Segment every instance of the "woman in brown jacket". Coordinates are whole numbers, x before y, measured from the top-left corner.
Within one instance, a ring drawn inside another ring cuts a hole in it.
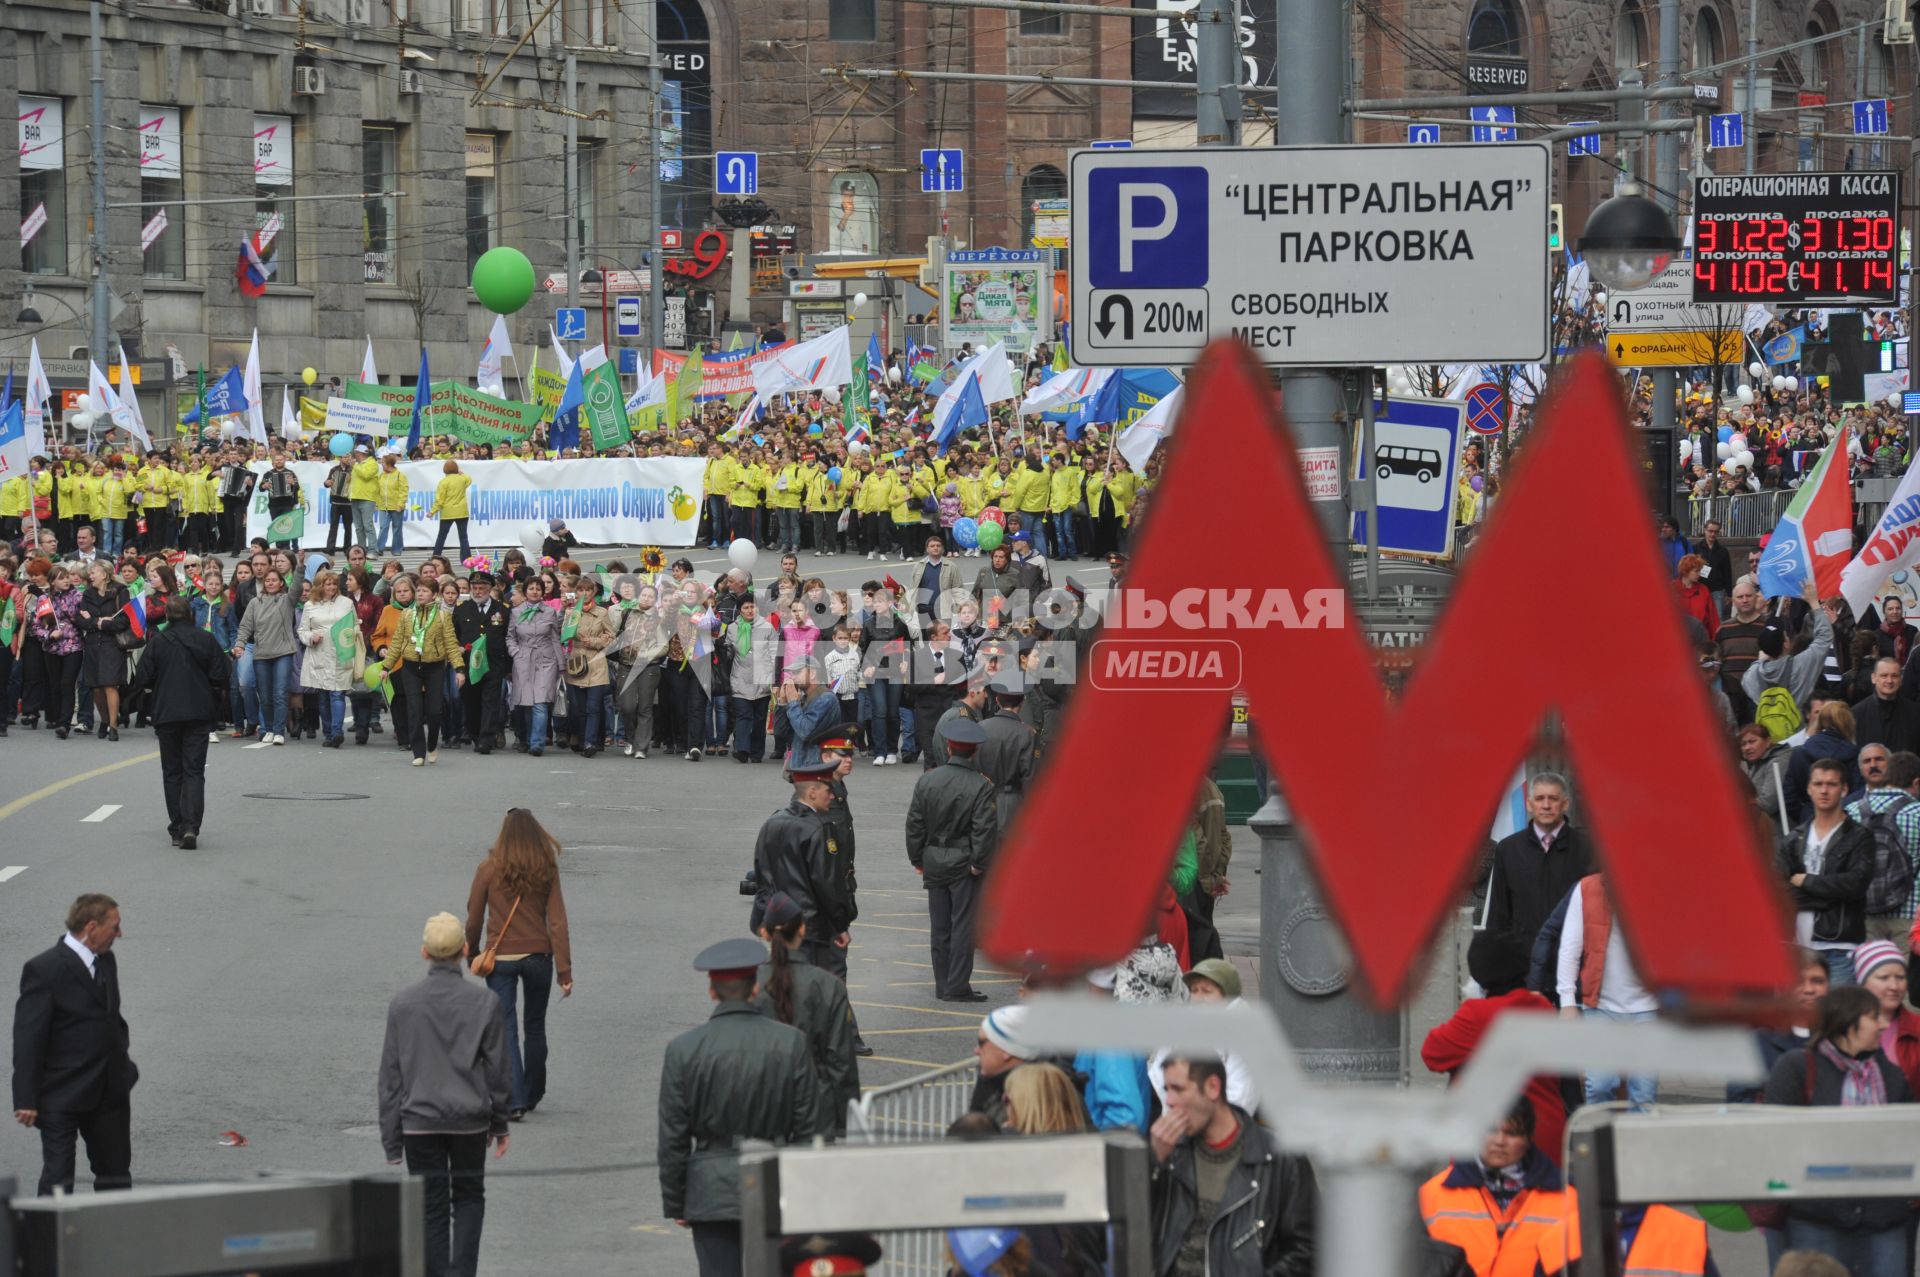
[[[598,600],[599,584],[593,577],[581,576],[576,585],[579,602],[569,614],[561,632],[566,635],[566,623],[573,627],[566,649],[565,681],[567,686],[568,727],[576,735],[571,744],[574,751],[589,759],[601,752],[609,725],[608,701],[611,690],[609,665],[605,651],[617,633],[614,621]]]
[[[396,694],[404,699],[414,766],[436,762],[446,672],[450,663],[455,672],[456,686],[464,685],[464,657],[449,614],[430,592],[419,588],[411,576],[403,575],[395,579],[390,592],[394,602],[383,615],[374,635],[375,650],[392,673]]]
[[[494,947],[496,963],[486,982],[500,1000],[511,1071],[510,1117],[517,1121],[537,1107],[546,1090],[548,1052],[545,1019],[556,968],[562,997],[570,996],[573,986],[568,926],[557,861],[561,846],[526,809],[509,809],[495,842],[475,873],[470,893],[466,927],[469,951],[475,955]],[[524,1027],[516,1024],[516,986],[525,985]]]

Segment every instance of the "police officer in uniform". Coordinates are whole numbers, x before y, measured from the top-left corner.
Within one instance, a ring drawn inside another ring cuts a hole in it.
[[[906,851],[928,894],[931,956],[937,999],[952,1002],[982,1002],[988,997],[970,986],[974,962],[973,919],[978,885],[999,836],[995,787],[979,770],[975,753],[987,739],[984,727],[963,717],[948,721],[941,729],[948,760],[938,768],[924,773],[916,784],[906,822]]]
[[[804,1034],[761,1013],[754,1003],[758,968],[769,956],[761,942],[737,937],[708,947],[695,958],[694,969],[708,973],[711,999],[717,1004],[707,1022],[675,1038],[667,1048],[659,1088],[657,1157],[664,1215],[692,1231],[699,1277],[742,1277],[737,1148],[743,1139],[799,1144],[830,1128],[818,1112],[819,1089]]]
[[[979,724],[986,738],[977,751],[977,770],[993,782],[996,792],[998,827],[1002,832],[1009,828],[1034,771],[1037,748],[1036,736],[1021,714],[1027,691],[1025,680],[1016,668],[1005,669],[990,683],[990,698],[996,710]]]
[[[475,678],[470,676],[462,691],[463,721],[479,755],[491,754],[505,723],[504,686],[512,660],[507,646],[508,606],[493,595],[496,582],[492,573],[477,569],[470,577],[471,596],[457,605],[452,617],[456,638],[466,655],[466,665],[471,675],[476,645],[485,652],[485,675]]]
[[[842,863],[839,839],[824,817],[831,799],[830,778],[841,764],[818,754],[810,759],[791,758],[787,772],[795,792],[788,806],[770,816],[758,834],[754,856],[755,876],[759,884],[748,926],[758,932],[767,901],[775,891],[784,891],[799,905],[807,921],[809,934],[815,941],[844,952],[851,941],[847,931],[855,912],[852,879]],[[844,955],[839,960],[844,971]]]
[[[853,770],[857,749],[851,726],[834,721],[822,727],[806,742],[837,766],[827,781],[831,797],[823,817],[838,848],[839,866],[844,875],[849,924],[857,918],[855,866],[855,833],[846,779]],[[847,949],[833,944],[830,938],[815,938],[809,935],[809,960],[845,983],[847,975]],[[861,1037],[856,1020],[853,1027],[855,1055],[872,1056],[873,1048]]]
[[[783,1239],[779,1270],[781,1277],[864,1277],[881,1259],[882,1249],[874,1238],[865,1234],[835,1234]]]
[[[771,945],[770,961],[759,968],[756,1005],[771,1018],[799,1029],[807,1039],[819,1087],[819,1113],[837,1135],[843,1134],[849,1104],[860,1097],[859,1073],[854,1051],[854,1023],[844,981],[817,967],[812,960],[801,910],[785,892],[775,892],[768,900],[759,935]]]

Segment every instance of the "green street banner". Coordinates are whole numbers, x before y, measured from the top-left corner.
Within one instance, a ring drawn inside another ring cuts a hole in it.
[[[631,440],[632,434],[624,405],[624,395],[615,365],[609,362],[600,364],[582,377],[584,401],[582,416],[596,451],[605,452],[620,447]]]
[[[423,436],[445,435],[473,444],[514,444],[528,439],[542,419],[541,406],[502,399],[450,380],[432,383],[428,407],[423,417]],[[346,400],[382,404],[410,415],[414,396],[412,387],[347,383],[343,388]]]

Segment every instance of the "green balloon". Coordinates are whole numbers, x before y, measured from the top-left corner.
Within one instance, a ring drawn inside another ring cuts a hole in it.
[[[1729,1203],[1698,1204],[1695,1209],[1702,1219],[1710,1225],[1723,1231],[1734,1232],[1750,1231],[1754,1226],[1750,1218],[1740,1205]]]
[[[477,298],[490,310],[499,314],[512,314],[524,307],[532,297],[536,283],[533,265],[524,253],[509,247],[498,247],[488,251],[476,262],[472,274],[472,287]]]
[[[989,552],[997,548],[1002,544],[1004,537],[1004,530],[999,524],[990,522],[981,522],[978,529],[978,549]]]

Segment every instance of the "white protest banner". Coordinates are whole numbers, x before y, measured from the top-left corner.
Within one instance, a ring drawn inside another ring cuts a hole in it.
[[[167,227],[169,219],[165,208],[160,208],[143,228],[141,235],[141,245],[143,252],[150,248]]]
[[[585,544],[689,546],[695,542],[703,493],[705,458],[596,458],[564,461],[462,461],[462,471],[471,476],[469,538],[476,547],[520,546],[522,532],[531,524],[543,525],[560,517]],[[435,488],[444,475],[442,461],[404,462],[397,468],[407,476],[410,491],[403,524],[404,545],[412,549],[431,548],[439,525],[428,513]],[[332,461],[298,462],[287,467],[296,474],[307,510],[302,548],[324,548],[331,504],[324,480]],[[270,520],[264,496],[256,494],[248,514],[247,537],[263,536]],[[256,474],[269,468],[266,463],[256,463]]]
[[[1855,617],[1863,616],[1868,605],[1874,603],[1890,575],[1898,570],[1912,568],[1920,556],[1920,462],[1916,462],[1908,471],[1888,502],[1882,515],[1851,562],[1842,570],[1840,588]]]
[[[22,248],[26,247],[47,223],[48,217],[45,203],[41,202],[23,221],[20,230],[20,241]]]
[[[338,432],[384,438],[391,433],[392,410],[389,405],[348,400],[337,397],[329,397],[326,407],[325,429],[330,432]]]

